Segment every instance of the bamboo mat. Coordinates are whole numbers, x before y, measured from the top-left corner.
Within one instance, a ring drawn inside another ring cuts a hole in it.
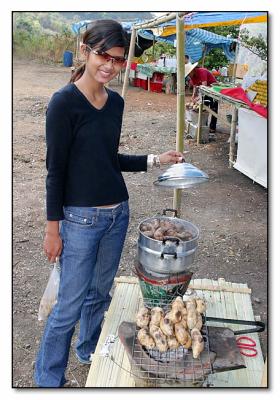
[[[118,328],[122,321],[127,321],[134,322],[139,298],[141,295],[138,283],[138,279],[134,277],[120,277],[115,279],[115,289],[110,308],[106,314],[104,323],[97,347],[93,357],[86,383],[86,387],[135,387],[134,379],[130,374],[130,364],[123,346],[118,338],[111,345],[109,357],[105,357],[100,354],[108,335],[112,335],[117,336]],[[234,283],[227,282],[221,278],[216,281],[208,279],[196,279],[192,280],[189,287],[194,288],[197,292],[199,296],[203,296],[206,300],[207,304],[207,315],[215,317],[254,320],[253,310],[250,295],[251,291],[246,284]],[[238,370],[213,374],[208,379],[208,383],[213,387],[260,387],[262,379],[264,367],[264,362],[257,332],[256,333],[245,335],[255,339],[258,353],[257,357],[243,357],[247,368]],[[244,329],[244,325],[228,325],[226,326],[235,330]],[[211,326],[216,324],[211,321]]]

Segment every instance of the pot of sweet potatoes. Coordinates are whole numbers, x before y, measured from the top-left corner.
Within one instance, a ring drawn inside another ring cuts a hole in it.
[[[138,251],[138,260],[147,272],[165,274],[174,274],[186,271],[193,272],[191,266],[194,259],[195,253],[198,245],[199,231],[197,227],[188,221],[177,218],[177,211],[172,209],[164,209],[162,215],[158,215],[144,220],[139,224]],[[168,210],[174,212],[174,217],[169,217],[165,214]]]

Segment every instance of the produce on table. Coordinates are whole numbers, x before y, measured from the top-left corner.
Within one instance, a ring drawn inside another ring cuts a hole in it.
[[[204,341],[199,329],[195,328],[191,331],[192,346],[193,358],[198,358],[199,354],[203,351],[204,347]]]
[[[139,341],[141,345],[146,347],[149,350],[155,348],[155,343],[153,339],[150,335],[148,331],[148,328],[141,328],[138,332],[137,336]]]
[[[161,220],[156,218],[149,222],[143,222],[140,226],[140,230],[144,235],[153,239],[161,241],[165,238],[170,237],[174,237],[179,239],[183,241],[190,241],[193,237],[191,233],[185,230],[183,224],[179,223],[175,223],[171,221],[164,219]]]
[[[199,103],[190,102],[186,102],[186,107],[188,110],[198,112],[199,108]]]
[[[136,318],[136,322],[137,326],[141,328],[148,327],[150,320],[150,312],[148,308],[144,307],[142,307],[138,312]]]
[[[162,352],[177,349],[180,345],[187,349],[192,348],[193,358],[198,358],[204,347],[204,341],[200,331],[203,324],[202,313],[206,311],[206,306],[204,300],[200,298],[195,294],[189,294],[185,303],[180,296],[176,297],[171,304],[171,308],[164,316],[164,310],[160,307],[155,307],[150,310],[146,307],[142,307],[137,314],[137,325],[141,328],[137,335],[140,344],[148,349],[156,349]]]
[[[256,80],[251,86],[247,88],[247,91],[250,90],[257,92],[257,94],[253,101],[253,103],[258,104],[260,104],[266,107],[267,107],[267,81],[265,80]]]

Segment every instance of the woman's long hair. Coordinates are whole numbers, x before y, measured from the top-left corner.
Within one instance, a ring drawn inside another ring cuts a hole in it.
[[[129,45],[127,35],[121,24],[116,21],[104,19],[105,20],[99,20],[93,21],[83,35],[83,43],[87,45],[91,48],[97,49],[102,52],[106,52],[108,50],[113,47],[123,47],[125,50],[125,55],[127,55]],[[85,70],[85,63],[79,67],[72,75],[70,82],[74,82],[78,80],[83,74]]]

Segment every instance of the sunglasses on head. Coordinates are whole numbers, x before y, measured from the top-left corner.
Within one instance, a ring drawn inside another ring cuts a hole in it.
[[[109,61],[113,63],[114,64],[118,65],[122,65],[125,63],[126,59],[125,57],[112,56],[109,54],[108,53],[97,50],[92,49],[90,46],[87,46],[93,54],[100,56],[104,61],[105,62],[109,62]]]

